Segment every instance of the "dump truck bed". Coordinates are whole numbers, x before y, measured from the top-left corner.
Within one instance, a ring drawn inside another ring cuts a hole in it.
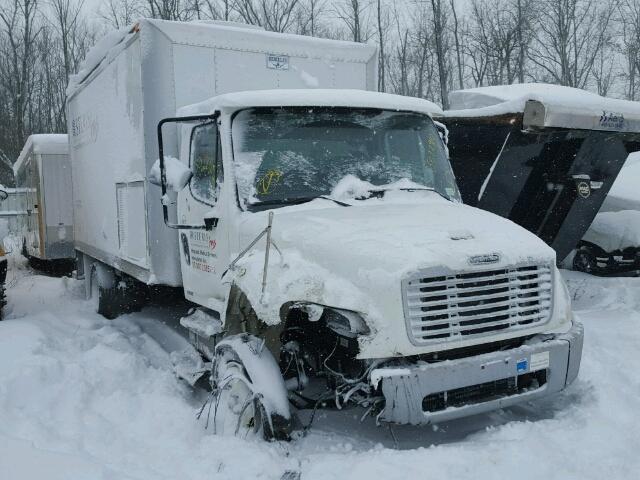
[[[485,209],[510,219],[538,235],[556,250],[558,259],[563,259],[578,243],[593,221],[629,153],[640,149],[640,106],[633,102],[608,99],[586,92],[564,87],[541,85],[516,85],[501,87],[489,87],[451,93],[451,104],[456,110],[446,111],[442,120],[448,127],[452,165],[465,203]]]

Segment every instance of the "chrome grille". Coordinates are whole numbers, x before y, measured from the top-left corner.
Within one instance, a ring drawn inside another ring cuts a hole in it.
[[[514,267],[481,271],[449,272],[430,270],[403,281],[403,296],[405,316],[410,339],[416,345],[475,338],[506,330],[523,329],[548,322],[551,314],[552,300],[552,271],[549,265],[519,265]]]

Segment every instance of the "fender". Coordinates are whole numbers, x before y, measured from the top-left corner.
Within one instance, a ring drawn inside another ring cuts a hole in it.
[[[252,383],[254,392],[262,396],[263,404],[268,410],[270,416],[278,415],[288,420],[291,416],[286,387],[278,365],[272,354],[261,339],[252,335],[244,333],[227,337],[218,343],[215,349],[217,354],[222,354],[226,348],[235,352],[241,361]]]

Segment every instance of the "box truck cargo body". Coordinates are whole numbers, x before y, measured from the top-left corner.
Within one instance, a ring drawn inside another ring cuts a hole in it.
[[[25,212],[19,215],[18,224],[18,234],[22,239],[22,252],[29,258],[50,262],[73,259],[75,256],[73,242],[73,225],[71,164],[69,159],[67,135],[61,134],[30,135],[14,167],[17,191],[25,192]]]
[[[173,116],[178,108],[222,93],[269,88],[337,88],[376,89],[376,50],[372,46],[273,33],[261,30],[213,23],[183,23],[144,19],[132,28],[121,30],[109,36],[91,52],[83,68],[70,84],[68,91],[68,123],[70,153],[74,174],[73,190],[75,219],[75,249],[148,284],[181,285],[179,257],[170,253],[178,250],[177,234],[163,224],[159,188],[146,182],[146,175],[158,156],[156,127],[160,118]],[[177,156],[176,131],[167,131],[165,139],[165,155]]]

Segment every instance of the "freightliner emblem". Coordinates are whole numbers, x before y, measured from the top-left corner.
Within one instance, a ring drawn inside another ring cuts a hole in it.
[[[481,265],[494,264],[499,262],[501,257],[499,253],[491,253],[489,254],[477,255],[469,257],[468,263],[472,265]]]

